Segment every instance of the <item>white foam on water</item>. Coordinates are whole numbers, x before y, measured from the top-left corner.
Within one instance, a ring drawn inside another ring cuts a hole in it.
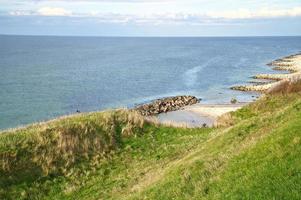
[[[220,60],[220,58],[218,57],[216,57],[209,60],[203,64],[192,68],[188,70],[185,72],[183,77],[184,83],[187,87],[191,87],[195,85],[197,83],[198,75],[202,70],[211,64]]]

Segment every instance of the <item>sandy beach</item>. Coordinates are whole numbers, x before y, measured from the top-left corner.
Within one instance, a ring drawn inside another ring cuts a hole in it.
[[[234,111],[246,105],[248,103],[225,104],[205,104],[199,103],[193,105],[184,107],[183,109],[171,112],[163,113],[159,114],[156,118],[162,124],[170,126],[179,127],[186,127],[191,128],[202,127],[206,126],[207,127],[211,127],[215,125],[217,118],[224,114],[229,112]]]

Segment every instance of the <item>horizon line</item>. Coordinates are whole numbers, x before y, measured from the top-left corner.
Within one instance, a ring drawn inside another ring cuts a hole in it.
[[[44,34],[6,34],[0,33],[0,36],[19,36],[38,37],[96,37],[115,38],[219,38],[226,37],[230,38],[237,37],[301,37],[301,35],[233,35],[217,36],[203,35],[197,36],[191,35],[175,36],[161,35],[163,36],[157,35],[153,35],[146,36],[140,35],[134,36],[136,35],[123,35],[125,36],[119,35],[70,35],[64,34],[60,35],[56,35],[48,34],[50,35]]]

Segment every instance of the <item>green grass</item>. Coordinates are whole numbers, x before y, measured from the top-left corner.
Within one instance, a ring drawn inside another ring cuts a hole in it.
[[[174,168],[158,183],[148,188],[141,193],[136,195],[134,199],[141,199],[141,197],[148,199],[300,199],[301,195],[300,187],[301,185],[301,160],[300,156],[301,150],[300,142],[301,132],[301,101],[300,97],[295,95],[282,97],[269,97],[243,109],[233,114],[237,121],[236,125],[225,131],[219,131],[217,135],[205,142],[199,150],[195,154],[185,159],[185,161]]]
[[[138,115],[124,111],[95,113],[66,118],[5,133],[0,134],[0,187],[0,199],[180,199],[301,199],[301,94],[288,94],[286,95],[269,95],[231,114],[231,126],[220,128],[186,129],[157,126],[144,122]]]

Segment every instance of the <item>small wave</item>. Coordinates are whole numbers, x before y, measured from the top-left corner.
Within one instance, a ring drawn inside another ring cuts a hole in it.
[[[219,58],[213,58],[211,59],[203,64],[204,65],[200,65],[192,68],[188,70],[184,73],[184,82],[186,86],[190,87],[195,85],[197,81],[198,75],[199,71],[200,72],[209,65],[219,60]]]

